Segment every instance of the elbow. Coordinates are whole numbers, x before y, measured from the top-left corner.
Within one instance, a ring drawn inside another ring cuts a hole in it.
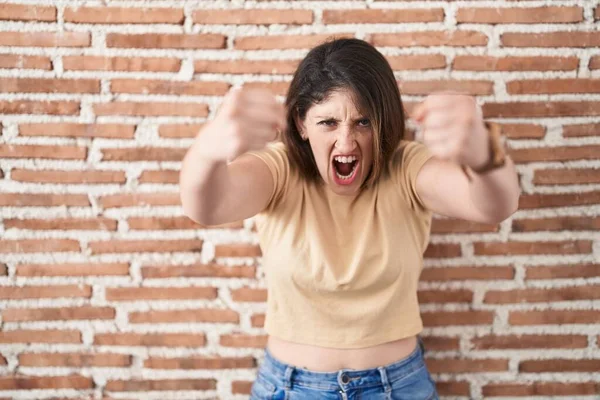
[[[518,209],[519,205],[519,201],[521,193],[521,190],[518,186],[517,189],[514,193],[507,197],[505,204],[497,207],[496,212],[488,216],[488,220],[485,222],[492,224],[499,224],[513,215]]]

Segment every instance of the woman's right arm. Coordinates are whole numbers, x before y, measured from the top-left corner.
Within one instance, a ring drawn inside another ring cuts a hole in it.
[[[271,92],[257,89],[232,91],[224,100],[218,113],[213,120],[205,125],[184,157],[180,174],[180,196],[185,216],[203,225],[218,225],[248,218],[262,211],[266,206],[275,184],[272,175],[265,163],[257,157],[243,153],[252,150],[260,150],[276,137],[276,130],[285,127],[285,114],[283,106],[277,102]]]

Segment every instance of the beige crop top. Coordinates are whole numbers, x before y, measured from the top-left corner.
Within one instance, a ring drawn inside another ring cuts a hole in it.
[[[417,297],[417,284],[422,268],[422,256],[428,243],[432,212],[424,208],[415,190],[416,173],[432,155],[422,143],[402,141],[389,165],[390,175],[372,188],[361,192],[358,196],[343,196],[335,194],[326,185],[305,182],[290,166],[286,148],[282,142],[270,143],[264,150],[251,152],[265,162],[272,173],[275,184],[267,208],[255,217],[263,257],[268,297],[264,328],[268,334],[293,342],[333,348],[362,348],[418,334],[423,328]]]

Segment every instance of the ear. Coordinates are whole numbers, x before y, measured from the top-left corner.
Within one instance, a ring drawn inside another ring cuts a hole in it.
[[[294,122],[295,120],[296,127],[301,136],[302,139],[306,141],[308,140],[308,138],[306,134],[306,130],[305,126],[304,121],[300,120],[296,112],[294,116]]]

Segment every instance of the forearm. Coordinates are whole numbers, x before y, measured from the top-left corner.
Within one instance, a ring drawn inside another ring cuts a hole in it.
[[[223,194],[226,190],[228,183],[229,176],[226,161],[212,160],[204,155],[202,149],[206,145],[199,140],[196,140],[185,155],[182,165],[179,182],[180,186],[180,198],[185,215],[193,220],[202,224],[208,225],[212,224],[212,219],[218,206],[223,200]]]
[[[465,170],[469,178],[470,182],[469,186],[471,201],[474,206],[484,214],[489,217],[490,221],[499,222],[503,221],[511,215],[517,210],[519,198],[521,191],[519,184],[518,177],[513,161],[507,155],[505,164],[501,167],[482,174],[478,174],[469,169]]]

